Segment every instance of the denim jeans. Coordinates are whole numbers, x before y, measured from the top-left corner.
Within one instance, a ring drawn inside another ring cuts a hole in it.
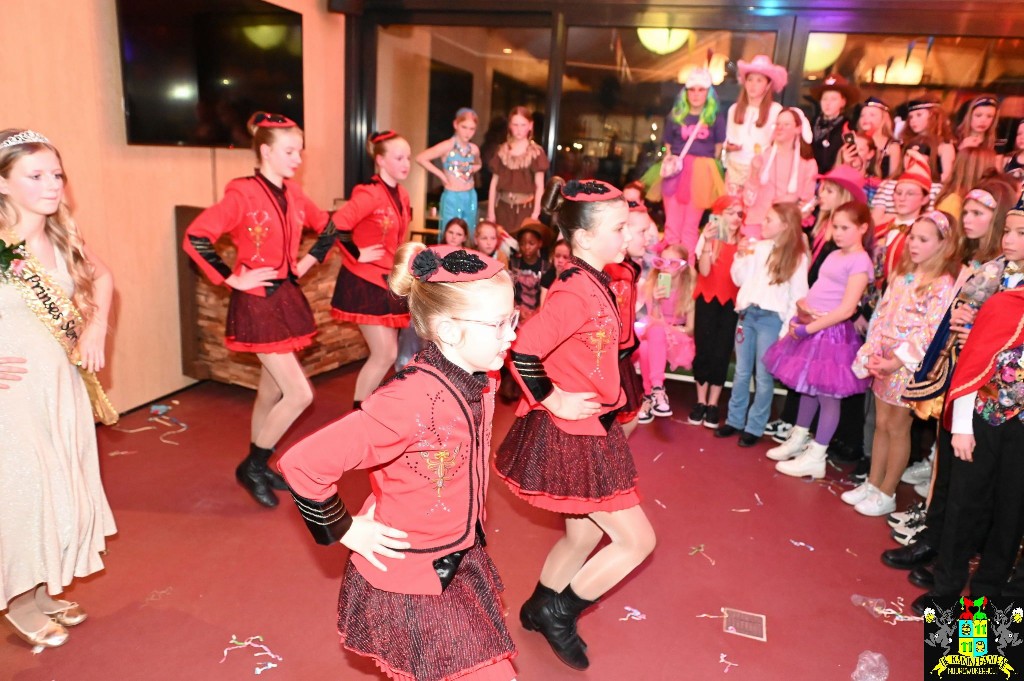
[[[740,312],[740,322],[737,328],[735,345],[736,361],[732,391],[728,407],[727,425],[756,436],[761,436],[770,416],[774,385],[774,380],[763,363],[763,357],[770,346],[778,340],[783,322],[777,313],[751,306]],[[748,412],[751,379],[755,376],[756,367],[756,376],[754,401]]]

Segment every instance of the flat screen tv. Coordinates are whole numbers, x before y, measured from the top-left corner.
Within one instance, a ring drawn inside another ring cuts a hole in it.
[[[302,15],[261,0],[117,0],[117,6],[127,138],[128,144],[224,147],[247,147],[251,139],[245,124],[252,112],[261,110],[285,115],[303,125]]]

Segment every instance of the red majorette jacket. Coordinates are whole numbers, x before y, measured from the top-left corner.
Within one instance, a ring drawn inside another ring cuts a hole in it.
[[[227,186],[222,200],[202,212],[188,227],[182,247],[214,284],[222,284],[230,274],[240,272],[243,265],[249,268],[274,267],[278,281],[297,276],[296,268],[303,227],[310,227],[322,236],[310,252],[322,263],[336,237],[329,213],[318,208],[304,193],[298,184],[286,179],[282,190],[258,174],[250,177],[233,179]],[[237,249],[237,257],[233,270],[223,261],[212,246],[224,234],[229,234]],[[265,298],[274,287],[257,287],[244,292]],[[282,202],[287,202],[287,215],[282,209]]]
[[[618,369],[620,322],[615,296],[609,288],[610,277],[573,256],[570,265],[553,284],[544,305],[519,331],[512,347],[510,367],[514,376],[525,388],[516,413],[519,418],[534,409],[544,409],[540,402],[550,395],[554,385],[567,392],[596,392],[595,398],[602,406],[601,414],[581,420],[569,421],[551,415],[552,422],[568,434],[604,436],[608,433],[600,418],[625,404]]]
[[[351,518],[338,496],[337,480],[349,469],[368,469],[372,493],[361,506],[360,515],[375,503],[374,520],[406,532],[411,546],[400,560],[377,556],[387,567],[387,573],[379,570],[358,554],[352,553],[353,564],[372,586],[383,590],[411,594],[439,594],[443,590],[436,561],[473,546],[482,530],[497,374],[470,374],[448,361],[432,342],[407,365],[363,402],[361,408],[313,433],[288,450],[278,463],[305,521],[318,544],[330,544],[340,540],[351,524]]]
[[[383,179],[375,175],[369,182],[355,187],[350,198],[334,215],[345,268],[358,277],[383,288],[387,287],[385,277],[390,274],[397,248],[406,241],[411,215],[409,196],[405,188],[398,184],[397,193],[399,200],[397,204]],[[360,248],[378,244],[384,246],[384,255],[376,261],[363,263],[357,261]]]
[[[637,285],[641,272],[641,266],[628,256],[620,263],[613,263],[606,266],[603,271],[610,276],[609,288],[615,296],[620,320],[620,329],[619,344],[620,358],[631,354],[638,348],[640,343],[635,331],[637,292]]]

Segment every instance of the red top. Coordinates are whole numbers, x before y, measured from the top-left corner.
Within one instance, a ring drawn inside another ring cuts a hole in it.
[[[694,299],[703,298],[707,303],[717,299],[720,304],[724,305],[728,302],[735,304],[739,288],[731,278],[731,267],[737,251],[738,244],[718,241],[720,249],[718,257],[712,265],[708,275],[703,277],[697,269],[698,278],[694,291]],[[706,241],[703,248],[711,248],[712,244]]]
[[[384,246],[384,255],[374,262],[360,263],[354,255],[343,247],[341,249],[344,267],[353,274],[382,288],[387,288],[385,277],[390,274],[398,246],[407,240],[411,211],[408,192],[400,185],[396,186],[399,199],[397,203],[383,180],[375,175],[368,183],[356,186],[350,198],[334,215],[334,221],[338,231],[340,240],[345,241],[350,233],[352,242],[358,248],[380,244]]]
[[[435,559],[475,545],[477,527],[483,521],[497,374],[469,374],[446,359],[432,343],[393,378],[383,384],[354,411],[300,441],[283,455],[278,466],[295,494],[320,502],[338,493],[337,481],[347,470],[369,469],[371,493],[357,514],[362,514],[375,502],[374,520],[408,533],[410,545],[401,561],[377,555],[388,571],[382,572],[356,553],[351,556],[355,568],[376,588],[397,593],[438,595],[443,589],[432,564]]]
[[[544,409],[540,402],[551,392],[537,386],[553,383],[565,392],[596,392],[595,400],[602,404],[601,414],[581,420],[567,421],[551,415],[552,422],[568,434],[604,436],[608,433],[597,417],[625,404],[618,369],[620,322],[615,297],[609,287],[610,277],[573,256],[570,265],[552,285],[544,305],[517,333],[518,337],[513,343],[512,374],[525,388],[515,415],[522,417],[534,409]]]
[[[619,314],[620,324],[619,351],[633,352],[639,345],[639,341],[636,335],[634,325],[636,320],[637,284],[641,271],[640,266],[628,256],[622,263],[614,263],[605,267],[604,271],[610,278],[609,288],[614,294]]]
[[[895,218],[875,227],[876,244],[878,248],[884,249],[883,280],[888,281],[891,274],[901,260],[911,225],[896,225]],[[890,232],[896,231],[894,235],[890,236]]]
[[[287,204],[287,216],[265,180],[252,176],[232,180],[227,186],[222,200],[203,211],[187,228],[183,244],[186,252],[214,284],[222,284],[229,275],[239,273],[243,265],[251,269],[270,266],[276,269],[276,279],[283,279],[295,274],[303,227],[309,227],[321,234],[329,222],[329,213],[321,210],[304,194],[299,185],[284,179],[283,188]],[[237,257],[232,271],[213,250],[212,244],[227,233],[237,248]],[[266,288],[261,286],[244,292],[265,298]]]

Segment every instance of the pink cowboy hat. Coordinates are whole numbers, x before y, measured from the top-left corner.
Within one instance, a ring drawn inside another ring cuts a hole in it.
[[[853,199],[862,203],[867,203],[867,198],[864,189],[866,179],[849,165],[841,164],[836,166],[826,174],[819,174],[816,179],[830,181],[846,189],[850,194]]]
[[[742,83],[749,73],[758,73],[768,78],[771,82],[772,89],[777,93],[781,92],[786,86],[788,79],[788,71],[782,66],[774,64],[768,56],[764,55],[757,55],[749,63],[742,60],[738,60],[738,80]]]

